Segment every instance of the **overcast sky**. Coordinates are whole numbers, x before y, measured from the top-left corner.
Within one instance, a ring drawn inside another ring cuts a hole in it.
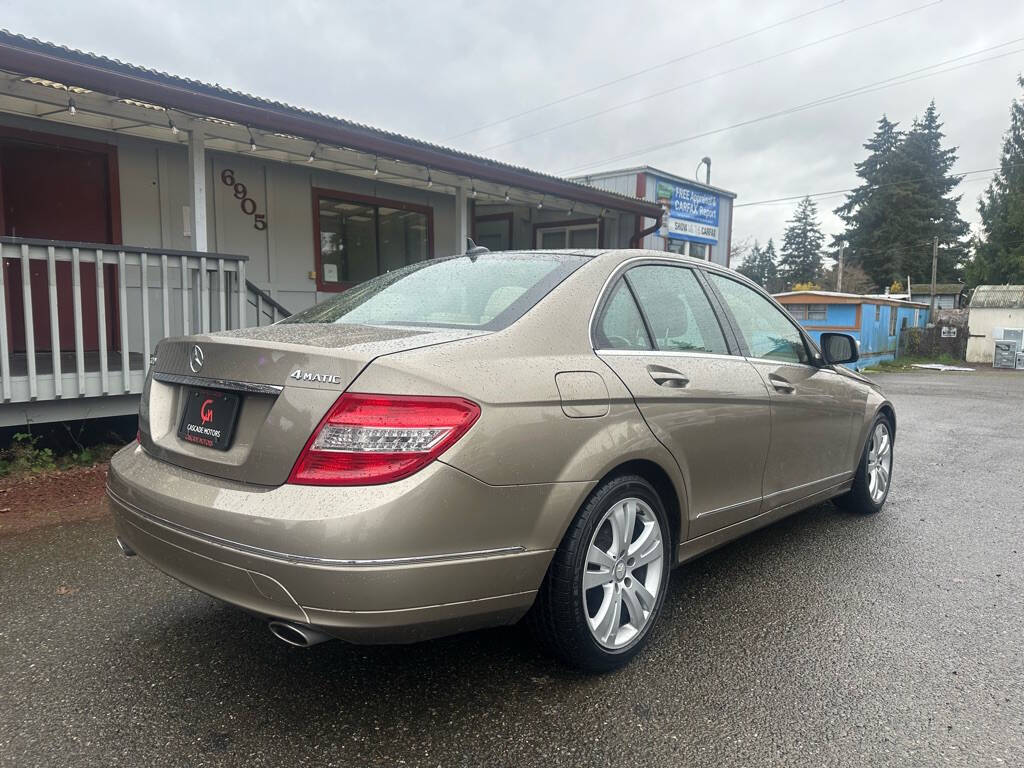
[[[738,204],[846,188],[856,183],[852,164],[864,157],[863,145],[883,112],[906,128],[933,98],[945,122],[948,145],[959,147],[958,172],[996,166],[1011,99],[1021,94],[1014,80],[1024,68],[1024,2],[1017,0],[831,0],[680,2],[443,2],[230,2],[146,3],[0,0],[0,25],[15,32],[341,116],[561,175],[647,164],[690,177],[702,155],[713,157],[712,183],[738,193]],[[687,141],[680,140],[900,76],[949,61],[945,68],[1013,52],[1005,57]],[[733,239],[780,237],[793,202],[737,208]],[[465,136],[458,134],[654,66],[645,74]],[[976,226],[976,200],[990,174],[981,174],[962,183],[961,215]],[[669,93],[519,141],[505,142],[669,89]],[[831,233],[841,229],[832,212],[842,196],[819,200],[824,228]],[[842,33],[905,11],[903,16],[848,34]],[[1016,43],[968,56],[1015,39]]]

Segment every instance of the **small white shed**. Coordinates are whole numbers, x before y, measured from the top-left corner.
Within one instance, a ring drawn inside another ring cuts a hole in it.
[[[993,360],[995,339],[999,329],[1024,329],[1024,285],[983,285],[976,288],[971,298],[969,308],[969,339],[966,354],[967,362],[991,364]]]

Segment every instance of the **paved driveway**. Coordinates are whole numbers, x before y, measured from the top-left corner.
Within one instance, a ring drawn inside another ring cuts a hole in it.
[[[107,522],[66,525],[0,539],[0,765],[249,765],[459,765],[939,766],[1021,765],[1024,755],[1024,375],[983,373],[880,375],[898,410],[897,471],[888,506],[879,517],[855,517],[823,504],[676,570],[659,631],[645,656],[621,672],[597,678],[575,675],[539,656],[519,629],[494,630],[408,647],[360,648],[333,642],[305,651],[284,647],[259,622],[182,587],[139,561],[119,557]]]

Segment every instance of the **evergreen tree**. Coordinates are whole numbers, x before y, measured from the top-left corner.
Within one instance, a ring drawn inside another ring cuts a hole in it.
[[[864,145],[870,155],[855,167],[862,182],[835,211],[846,224],[847,257],[851,263],[861,267],[879,288],[910,276],[915,283],[929,282],[931,275],[931,240],[937,236],[940,244],[938,279],[947,281],[956,278],[965,253],[962,241],[969,227],[958,215],[959,196],[950,196],[960,180],[949,173],[956,160],[956,150],[942,148],[942,125],[933,101],[928,107],[923,118],[915,120],[910,131],[905,133],[883,115],[872,138]]]
[[[862,146],[870,152],[866,159],[855,165],[856,173],[863,182],[847,195],[846,202],[834,211],[846,224],[846,232],[842,237],[848,244],[847,263],[859,266],[876,285],[887,285],[902,272],[901,247],[908,238],[901,230],[902,221],[893,213],[905,207],[906,188],[897,182],[908,177],[900,150],[905,136],[898,126],[883,114],[872,138]]]
[[[911,192],[905,214],[908,220],[907,226],[918,247],[910,247],[903,255],[903,272],[894,279],[904,280],[907,274],[917,283],[930,282],[932,258],[931,240],[937,237],[940,246],[938,253],[938,280],[948,281],[960,277],[960,265],[966,258],[966,248],[963,242],[969,231],[967,223],[960,218],[958,208],[961,196],[951,194],[961,181],[960,177],[949,176],[956,159],[956,148],[942,149],[944,135],[934,101],[926,109],[923,119],[915,120],[900,150],[912,175],[909,185]]]
[[[777,281],[777,269],[773,256],[764,249],[760,248],[759,244],[756,240],[742,263],[736,270],[771,292]],[[774,254],[774,246],[770,244],[771,250]]]
[[[1024,100],[1016,100],[1012,102],[1010,127],[1005,136],[999,170],[978,203],[984,235],[977,241],[975,255],[967,270],[968,282],[972,285],[985,284],[1024,283]],[[1024,77],[1018,77],[1018,85],[1024,89]]]
[[[806,197],[798,204],[793,218],[789,221],[784,235],[779,266],[780,277],[788,284],[815,282],[822,274],[822,250],[825,239],[818,222],[816,205],[810,197]]]
[[[770,274],[764,287],[769,293],[776,293],[782,291],[784,287],[781,277],[778,272],[777,266],[778,262],[778,255],[772,238],[769,238],[766,246],[763,251],[763,258],[767,264],[770,263],[772,267]]]

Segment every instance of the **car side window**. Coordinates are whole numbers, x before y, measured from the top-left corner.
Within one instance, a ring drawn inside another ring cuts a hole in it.
[[[596,344],[601,349],[651,350],[651,343],[641,315],[631,293],[624,280],[620,278],[614,287],[604,308],[596,330]]]
[[[751,357],[794,363],[808,363],[809,354],[802,335],[789,317],[758,292],[739,282],[712,272],[707,276],[720,293],[738,326],[737,330],[745,341]]]
[[[627,278],[647,319],[657,350],[726,354],[730,352],[709,300],[692,269],[665,265],[641,265],[628,271]]]

